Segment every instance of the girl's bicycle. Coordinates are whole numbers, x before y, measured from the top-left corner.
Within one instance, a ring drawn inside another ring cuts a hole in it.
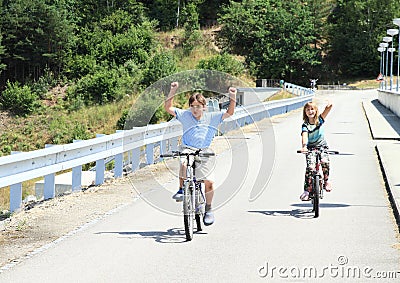
[[[322,173],[320,172],[321,160],[321,151],[319,150],[315,150],[316,152],[316,165],[312,173],[312,189],[310,193],[309,191],[309,198],[310,198],[313,205],[314,218],[318,218],[319,216],[319,203],[323,196],[324,181]],[[325,151],[329,154],[339,154],[339,152],[338,151],[334,151],[328,150],[329,151]],[[307,154],[309,152],[303,152],[299,150],[296,152],[299,153]]]
[[[194,220],[196,221],[197,231],[202,231],[202,225],[201,223],[204,216],[206,198],[202,188],[202,181],[197,181],[195,175],[196,163],[200,162],[199,161],[199,157],[208,157],[216,155],[212,153],[203,152],[199,149],[188,152],[174,151],[170,153],[160,155],[161,158],[168,157],[185,157],[187,166],[186,167],[186,178],[183,184],[183,209],[185,233],[187,241],[191,241],[193,238],[194,224]]]

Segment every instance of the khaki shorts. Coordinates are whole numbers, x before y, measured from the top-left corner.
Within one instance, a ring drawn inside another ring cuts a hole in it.
[[[190,156],[191,160],[195,159],[195,176],[197,180],[214,180],[214,174],[213,174],[215,167],[216,161],[215,156],[207,156],[209,157],[201,156]],[[185,155],[180,158],[180,165],[181,163],[179,175],[182,179],[186,177],[186,166],[187,160]],[[194,152],[193,148],[190,148],[185,146],[181,146],[180,151],[185,153],[188,152]],[[213,152],[208,148],[203,150],[200,152],[205,152],[209,153]]]

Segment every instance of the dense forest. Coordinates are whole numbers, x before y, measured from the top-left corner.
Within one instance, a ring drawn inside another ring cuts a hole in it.
[[[128,95],[136,94],[160,79],[188,68],[179,63],[204,43],[203,30],[212,29],[216,53],[191,68],[213,69],[239,77],[244,74],[254,79],[259,78],[283,79],[297,84],[308,85],[309,78],[319,78],[320,82],[329,82],[344,78],[356,78],[375,77],[379,69],[380,55],[377,48],[388,28],[393,28],[392,19],[400,16],[400,2],[396,0],[246,0],[240,1],[218,0],[156,0],[152,1],[118,0],[0,0],[0,108],[16,115],[31,115],[44,106],[39,102],[48,98],[49,90],[56,87],[63,88],[62,107],[70,112],[95,105],[103,105],[121,100]],[[173,43],[168,49],[160,38],[159,34],[169,34]]]

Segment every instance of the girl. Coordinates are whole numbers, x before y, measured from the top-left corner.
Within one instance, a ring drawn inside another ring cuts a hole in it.
[[[332,191],[331,185],[328,180],[329,176],[329,154],[327,153],[328,145],[324,137],[324,129],[323,125],[326,117],[332,108],[332,103],[329,102],[322,113],[320,115],[316,103],[312,102],[307,102],[303,108],[303,120],[301,137],[302,135],[302,152],[307,152],[306,157],[306,161],[307,165],[305,174],[304,191],[300,198],[301,200],[305,201],[309,200],[309,193],[312,188],[312,172],[316,165],[316,155],[321,154],[321,165],[323,173],[324,183],[324,189],[328,192]]]

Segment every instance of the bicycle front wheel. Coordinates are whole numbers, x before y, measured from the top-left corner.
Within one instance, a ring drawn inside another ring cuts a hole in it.
[[[202,221],[204,214],[204,210],[205,198],[202,191],[201,184],[201,183],[196,182],[195,187],[196,187],[195,194],[195,217],[197,229],[197,232],[202,231]]]
[[[185,233],[187,241],[191,241],[193,237],[194,215],[194,204],[193,189],[190,183],[188,181],[184,186],[183,208],[184,218]]]
[[[316,175],[314,179],[313,190],[313,203],[314,217],[317,218],[319,217],[319,209],[320,191],[320,176],[318,175]]]

